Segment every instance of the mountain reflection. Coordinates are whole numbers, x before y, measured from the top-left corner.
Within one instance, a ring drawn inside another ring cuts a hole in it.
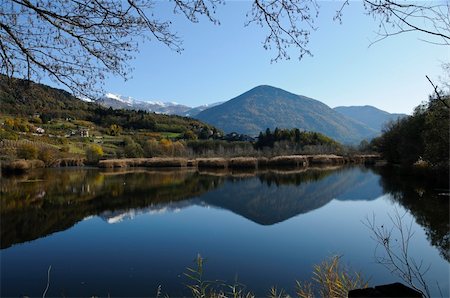
[[[0,183],[1,248],[6,248],[12,245],[40,238],[58,231],[66,230],[85,218],[92,216],[98,216],[107,222],[113,224],[144,214],[175,212],[193,205],[210,206],[229,210],[254,222],[263,225],[271,225],[325,206],[332,200],[375,200],[385,192],[394,193],[393,198],[412,211],[419,223],[426,228],[431,242],[447,252],[444,256],[448,259],[448,200],[433,202],[442,209],[437,211],[426,202],[413,198],[418,193],[408,189],[408,183],[402,183],[402,178],[389,172],[378,170],[376,174],[371,169],[357,167],[327,168],[287,172],[274,171],[256,172],[199,172],[191,170],[166,170],[100,171],[96,169],[46,169],[32,172],[24,176],[3,177]]]
[[[320,208],[334,199],[347,200],[345,199],[374,200],[382,194],[379,178],[370,171],[365,171],[360,168],[340,168],[336,169],[312,169],[295,173],[268,172],[259,174],[253,178],[229,178],[223,186],[204,194],[199,198],[206,204],[227,209],[261,225],[270,225],[284,221],[292,217]],[[360,190],[361,187],[367,188],[363,194]],[[352,193],[356,194],[361,193],[359,197],[355,197]]]

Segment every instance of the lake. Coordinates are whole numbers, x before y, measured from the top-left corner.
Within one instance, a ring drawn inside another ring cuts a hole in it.
[[[20,176],[3,176],[1,180],[1,296],[42,296],[47,284],[47,272],[51,265],[48,296],[155,296],[158,288],[172,297],[190,294],[186,286],[191,281],[183,274],[187,267],[194,267],[194,260],[198,254],[205,258],[204,271],[205,279],[232,282],[237,280],[259,296],[267,296],[271,285],[295,295],[295,280],[311,280],[313,265],[338,254],[342,264],[369,277],[371,285],[395,282],[397,278],[375,261],[376,245],[371,232],[363,223],[366,218],[375,219],[377,225],[392,226],[389,215],[404,215],[402,220],[414,233],[410,243],[410,256],[432,266],[425,276],[434,294],[440,293],[435,286],[437,280],[444,296],[449,296],[449,206],[448,185],[436,186],[431,179],[418,179],[388,168],[337,167],[302,170],[273,170],[250,172],[139,169],[115,171],[105,171],[89,168],[42,169]]]

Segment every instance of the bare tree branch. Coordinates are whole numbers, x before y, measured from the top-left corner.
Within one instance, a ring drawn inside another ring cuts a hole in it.
[[[249,25],[254,22],[262,27],[266,27],[270,30],[263,44],[265,49],[272,49],[273,46],[278,55],[271,61],[277,61],[281,59],[290,59],[287,49],[292,46],[299,50],[299,60],[305,55],[313,56],[307,47],[309,42],[310,30],[317,30],[314,26],[314,19],[318,17],[319,6],[315,0],[276,0],[270,1],[258,0],[254,0],[252,6],[252,11],[246,15],[250,18],[246,25]]]
[[[423,260],[418,263],[414,258],[410,256],[410,246],[414,234],[412,230],[412,220],[408,226],[405,222],[406,212],[401,215],[397,209],[393,215],[389,215],[390,223],[393,227],[389,228],[385,225],[376,225],[375,214],[370,220],[368,217],[362,222],[372,233],[372,239],[376,242],[375,255],[376,262],[380,264],[390,271],[390,273],[397,276],[414,289],[418,291],[425,297],[431,297],[429,286],[425,278],[426,273],[430,270],[430,265],[423,267]]]
[[[100,0],[0,0],[0,73],[11,77],[15,76],[38,80],[44,75],[68,87],[76,94],[91,97],[100,89],[106,76],[112,74],[127,79],[131,69],[128,63],[138,50],[139,42],[150,39],[164,44],[170,49],[177,52],[182,52],[182,41],[172,30],[170,20],[162,20],[153,14],[154,6],[153,0],[128,0],[124,1]],[[290,48],[296,49],[299,59],[312,54],[308,46],[311,32],[317,29],[314,24],[320,10],[316,0],[252,0],[246,25],[257,24],[268,31],[263,43],[264,49],[275,51],[275,57],[271,60],[290,59]],[[434,1],[417,4],[407,1],[381,0],[363,0],[366,12],[380,22],[379,38],[374,42],[400,34],[411,32],[422,32],[426,41],[436,44],[450,45],[450,3]],[[201,15],[214,24],[221,24],[215,15],[219,5],[225,4],[225,0],[170,0],[174,13],[179,13],[192,22],[199,22]],[[346,7],[352,2],[345,0],[333,19],[341,21]]]
[[[364,0],[364,5],[367,13],[379,21],[379,29],[378,34],[382,37],[388,37],[410,32],[419,32],[430,39],[424,39],[430,42],[443,45],[450,45],[450,17],[449,19],[450,6],[450,2],[437,2],[433,1],[416,4],[412,2],[404,2],[388,0]]]
[[[43,74],[69,88],[76,94],[90,97],[95,96],[107,75],[112,74],[127,78],[131,70],[128,63],[138,49],[139,41],[152,38],[178,52],[182,51],[181,40],[170,30],[170,21],[160,20],[147,12],[153,10],[153,2],[149,0],[129,0],[125,1],[97,0],[84,1],[74,0],[1,0],[0,13],[0,57],[1,61],[0,72],[10,77],[15,76],[38,80]],[[200,15],[206,15],[213,22],[213,13],[209,7],[215,7],[218,0],[184,0],[183,12],[193,21]],[[182,1],[174,1],[175,7],[179,6]]]
[[[450,109],[450,107],[446,101],[442,98],[437,86],[433,84],[433,83],[429,77],[427,75],[426,77],[430,83],[433,87],[438,100],[442,102],[447,108],[448,109]]]

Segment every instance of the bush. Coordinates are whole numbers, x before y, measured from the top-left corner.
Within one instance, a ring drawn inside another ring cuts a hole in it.
[[[124,152],[126,157],[131,158],[137,158],[142,157],[144,156],[144,152],[142,148],[139,144],[134,142],[129,142],[124,148]]]
[[[70,150],[70,146],[66,145],[63,145],[60,149],[61,152],[68,153]]]
[[[158,141],[155,139],[148,139],[144,144],[144,149],[143,147],[145,157],[150,157],[159,156],[161,153],[160,147]]]
[[[122,133],[122,129],[119,125],[115,124],[111,124],[109,128],[107,129],[107,133],[112,136],[116,136],[120,135],[121,131]]]
[[[56,158],[56,152],[50,148],[49,147],[45,147],[41,149],[38,154],[38,159],[44,162],[46,166],[47,165],[50,165]]]
[[[103,155],[104,153],[102,147],[98,145],[94,144],[95,145],[92,145],[86,149],[86,158],[88,163],[92,164],[96,164]]]
[[[20,158],[31,160],[32,159],[36,159],[38,155],[38,149],[34,144],[30,143],[26,143],[21,145],[17,148],[17,156]]]

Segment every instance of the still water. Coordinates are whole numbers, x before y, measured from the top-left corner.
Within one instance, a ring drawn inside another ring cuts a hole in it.
[[[155,296],[159,285],[162,293],[173,297],[189,294],[185,285],[190,282],[183,274],[199,253],[205,260],[205,279],[232,282],[237,280],[259,296],[266,296],[272,285],[294,294],[296,280],[310,280],[313,265],[333,255],[340,255],[345,266],[364,273],[372,285],[398,281],[374,259],[376,244],[371,238],[371,231],[362,223],[366,218],[375,219],[377,225],[392,226],[388,214],[404,214],[403,222],[412,228],[414,235],[410,242],[411,256],[432,266],[426,277],[434,294],[439,293],[435,285],[438,280],[443,296],[449,296],[449,208],[448,185],[441,187],[382,168],[345,167],[314,169],[303,171],[219,172],[200,172],[192,170],[160,170],[138,169],[131,171],[103,171],[96,169],[48,169],[32,172],[24,176],[1,177],[1,296],[41,296],[47,284],[47,270],[51,266],[48,296]]]

